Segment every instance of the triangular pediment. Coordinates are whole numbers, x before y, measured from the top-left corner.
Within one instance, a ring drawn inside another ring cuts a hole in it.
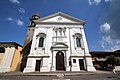
[[[56,23],[54,22],[61,23],[83,23],[84,25],[84,21],[78,19],[66,14],[59,12],[54,14],[53,14],[49,16],[42,18],[38,21],[43,22],[50,22],[48,23],[53,22]]]

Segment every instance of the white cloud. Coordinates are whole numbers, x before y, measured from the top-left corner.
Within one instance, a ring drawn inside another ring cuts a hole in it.
[[[8,0],[13,3],[19,4],[21,3],[17,0]]]
[[[120,27],[120,21],[119,23],[120,19],[119,17],[120,11],[120,0],[104,0],[101,2],[106,2],[106,3],[108,2],[109,4],[107,8],[103,14],[105,14],[100,17],[100,23],[105,23],[100,26],[100,31],[102,32],[100,32],[102,36],[101,37],[100,44],[103,50],[107,50],[111,51],[120,50],[120,30],[119,32],[120,28],[119,25]]]
[[[13,21],[13,18],[9,17],[5,20],[12,21]]]
[[[9,17],[7,18],[6,19],[6,20],[11,21],[15,23],[19,26],[23,26],[24,24],[24,22],[22,20],[18,19],[14,19],[10,17]]]
[[[109,2],[113,0],[105,0],[105,2]]]
[[[106,32],[110,31],[111,27],[109,23],[108,25],[107,21],[106,23],[102,24],[100,27],[101,32]]]
[[[97,5],[102,1],[100,0],[88,0],[89,4],[89,5],[93,5],[93,4]]]
[[[101,47],[104,49],[106,49],[106,45],[112,44],[111,36],[102,36],[102,39],[100,43],[101,43]],[[108,46],[107,45],[107,47],[108,47]]]
[[[100,26],[100,30],[103,35],[102,36],[102,40],[101,38],[100,44],[103,49],[103,50],[108,51],[112,51],[119,50],[120,48],[120,40],[119,39],[115,39],[112,35],[113,34],[110,24],[108,24],[107,22],[105,23]]]
[[[89,5],[93,5],[92,4],[91,0],[88,0]]]
[[[103,42],[112,43],[112,41],[111,36],[103,36],[102,38]]]
[[[24,8],[20,8],[17,10],[21,13],[25,13],[25,9]]]
[[[89,5],[93,5],[93,4],[97,5],[101,3],[103,1],[101,0],[88,0]],[[109,2],[113,0],[111,0],[104,0],[104,2]]]
[[[19,19],[17,21],[16,19],[17,25],[22,26],[23,26],[24,22]]]
[[[116,39],[113,39],[110,35],[108,36],[103,36],[101,42],[100,40],[101,47],[104,49],[102,50],[108,51],[112,51],[119,50],[120,48],[120,40]]]

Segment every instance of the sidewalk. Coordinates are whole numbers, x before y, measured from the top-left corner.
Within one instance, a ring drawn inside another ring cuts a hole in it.
[[[102,74],[113,74],[113,72],[111,71],[98,71],[98,70],[95,72],[82,71],[76,72],[69,72],[71,71],[68,72],[62,71],[48,72],[35,72],[25,73],[17,71],[15,72],[14,72],[0,73],[0,76],[12,75],[21,76],[54,76],[62,74],[62,75],[67,76],[72,76],[85,75],[89,75]]]

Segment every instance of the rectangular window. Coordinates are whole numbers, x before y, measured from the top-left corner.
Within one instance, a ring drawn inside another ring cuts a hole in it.
[[[73,59],[73,63],[76,63],[76,59]]]

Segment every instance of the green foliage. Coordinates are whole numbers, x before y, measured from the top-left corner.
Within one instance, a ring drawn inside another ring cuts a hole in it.
[[[119,65],[120,63],[120,59],[115,57],[114,55],[111,55],[106,57],[106,61],[108,64],[112,64],[113,68],[115,65]]]
[[[116,65],[119,66],[120,66],[120,58],[116,58]]]

